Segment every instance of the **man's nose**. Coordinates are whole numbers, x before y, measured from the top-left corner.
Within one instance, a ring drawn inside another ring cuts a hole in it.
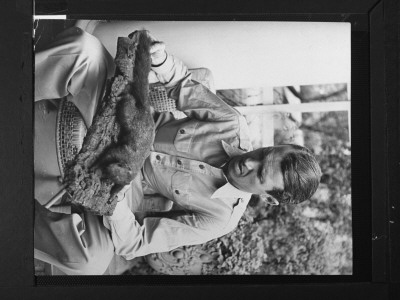
[[[252,158],[247,158],[244,162],[245,165],[247,169],[252,170],[257,169],[259,165],[259,162],[256,160]]]

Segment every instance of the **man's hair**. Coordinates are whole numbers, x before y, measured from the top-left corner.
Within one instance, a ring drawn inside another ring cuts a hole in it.
[[[282,204],[297,204],[309,199],[314,194],[318,187],[322,173],[319,165],[313,153],[308,148],[293,144],[287,144],[292,147],[293,151],[286,153],[281,162],[281,169],[283,176],[284,186],[284,190],[273,190],[268,192]]]

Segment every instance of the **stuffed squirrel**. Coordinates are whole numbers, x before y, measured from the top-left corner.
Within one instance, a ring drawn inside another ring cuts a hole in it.
[[[132,81],[129,80],[124,89],[119,95],[116,95],[119,99],[117,107],[117,121],[120,126],[120,130],[118,142],[114,147],[109,148],[96,165],[101,168],[103,177],[111,179],[115,184],[122,185],[126,185],[130,183],[138,173],[143,164],[145,159],[150,153],[150,148],[154,140],[154,123],[150,108],[149,97],[149,87],[148,76],[151,66],[150,48],[151,44],[151,40],[144,30],[139,36],[133,70]],[[121,51],[123,57],[118,57],[119,60],[128,59],[129,51]],[[123,74],[127,77],[131,74]],[[125,70],[128,72],[132,70]]]
[[[115,59],[116,73],[107,86],[105,96],[98,109],[85,138],[81,149],[71,164],[67,166],[65,179],[66,189],[70,202],[98,215],[112,215],[118,201],[117,194],[123,187],[131,182],[139,172],[149,154],[155,135],[155,126],[149,101],[149,86],[148,77],[151,66],[150,48],[153,41],[146,30],[132,32],[128,37],[118,37],[117,52]]]

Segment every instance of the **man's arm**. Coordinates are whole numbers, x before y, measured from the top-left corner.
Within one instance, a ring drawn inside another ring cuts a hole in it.
[[[177,101],[177,109],[184,112],[188,116],[192,118],[205,121],[238,120],[241,115],[234,109],[213,93],[201,84],[192,80],[187,68],[182,61],[165,51],[165,44],[162,42],[155,41],[151,49],[152,55],[152,69],[159,82],[163,83],[169,90],[169,96]]]
[[[142,226],[136,219],[135,215],[131,212],[125,199],[118,203],[113,215],[109,217],[103,217],[103,224],[110,230],[116,253],[128,259],[131,259],[153,253],[170,251],[181,246],[188,245],[200,244],[221,236],[226,222],[222,222],[218,219],[212,216],[191,212],[184,214],[180,212],[171,213],[167,218],[161,215],[144,218]]]
[[[171,87],[176,85],[179,81],[189,75],[188,70],[186,66],[180,60],[169,54],[165,50],[165,43],[158,41],[153,37],[153,44],[150,50],[152,61],[152,70],[149,75],[149,79],[151,83],[158,82],[162,83],[167,87]]]

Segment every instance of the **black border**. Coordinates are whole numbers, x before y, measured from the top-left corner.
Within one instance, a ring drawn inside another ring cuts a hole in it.
[[[386,138],[386,164],[388,172],[387,191],[387,210],[389,222],[388,225],[389,241],[388,252],[390,259],[390,280],[397,283],[397,288],[393,288],[393,292],[400,296],[400,192],[400,101],[400,20],[400,1],[385,1],[384,6],[385,20],[384,24],[385,28],[384,36],[385,54],[385,71],[386,79],[385,83],[386,107],[386,123],[387,129]]]
[[[3,91],[8,99],[2,109],[1,128],[1,140],[7,141],[0,151],[2,159],[1,185],[3,209],[0,213],[2,248],[1,252],[0,295],[4,293],[11,298],[34,298],[42,298],[49,294],[53,298],[70,299],[92,296],[98,298],[123,297],[125,293],[131,297],[188,297],[203,298],[207,295],[217,295],[222,292],[227,297],[236,299],[259,292],[269,297],[299,298],[299,294],[310,298],[349,299],[354,297],[366,299],[387,299],[400,290],[394,284],[400,280],[399,271],[399,211],[391,208],[400,207],[399,198],[399,98],[399,53],[398,32],[399,4],[396,0],[368,1],[296,1],[284,0],[258,4],[239,1],[234,5],[225,1],[198,1],[197,5],[183,1],[168,1],[168,5],[149,1],[136,1],[135,18],[149,19],[150,15],[157,14],[160,20],[171,19],[171,8],[176,9],[176,19],[200,19],[205,16],[214,19],[237,19],[265,20],[266,12],[279,18],[285,13],[294,18],[303,13],[311,21],[318,21],[314,13],[322,15],[340,14],[345,22],[355,15],[362,15],[368,21],[354,21],[352,29],[359,28],[358,36],[363,57],[362,61],[371,60],[371,69],[359,64],[352,68],[362,76],[361,81],[368,82],[367,87],[361,83],[359,88],[366,107],[357,109],[359,117],[352,116],[353,148],[355,147],[354,133],[358,133],[356,125],[362,130],[360,140],[371,144],[371,148],[359,147],[363,154],[359,160],[360,170],[353,164],[353,170],[364,179],[356,184],[367,200],[372,187],[372,214],[366,202],[362,220],[353,225],[368,232],[359,251],[370,258],[361,269],[367,270],[357,282],[344,282],[339,276],[331,282],[314,283],[309,281],[296,284],[291,277],[284,285],[267,279],[262,282],[243,282],[243,277],[237,279],[244,284],[212,285],[201,281],[162,285],[162,280],[150,285],[144,282],[129,287],[105,286],[109,281],[102,283],[103,287],[35,287],[33,272],[32,234],[33,214],[32,202],[26,201],[33,194],[32,165],[32,88],[31,41],[30,37],[32,8],[29,0],[19,0],[6,17],[10,17],[10,24],[16,21],[17,25],[6,28],[5,41],[11,41],[14,50],[5,49],[2,42],[1,48],[8,73],[2,72]],[[70,16],[82,18],[86,16],[115,16],[116,11],[104,10],[111,1],[81,1],[78,7],[75,1],[55,1],[65,8]],[[373,186],[369,187],[369,169],[364,167],[372,161]],[[44,7],[54,1],[35,1]],[[367,119],[371,126],[362,126]],[[126,11],[121,4],[120,13]],[[370,87],[372,99],[368,101]],[[360,29],[367,25],[367,32]],[[353,90],[357,78],[353,79]],[[116,0],[111,6],[116,8]],[[178,281],[177,277],[170,277]]]
[[[369,55],[368,46],[369,42],[368,29],[368,19],[366,15],[358,14],[315,14],[311,15],[295,14],[290,15],[284,14],[266,14],[255,19],[266,21],[273,21],[277,20],[286,21],[342,22],[350,22],[352,26],[352,32],[351,47],[353,52],[352,59],[352,123],[353,139],[352,143],[353,151],[359,155],[352,157],[352,176],[357,179],[352,182],[353,199],[353,229],[355,233],[354,254],[353,264],[354,270],[353,276],[263,276],[180,276],[145,276],[135,277],[129,276],[107,277],[103,276],[89,277],[56,277],[40,276],[36,278],[37,285],[43,286],[64,284],[71,285],[98,284],[124,285],[135,284],[198,284],[217,283],[250,284],[278,283],[289,282],[293,283],[322,282],[348,282],[367,281],[371,279],[370,270],[371,252],[364,249],[371,249],[371,241],[364,228],[371,228],[371,210],[364,207],[365,199],[371,198],[370,191],[364,187],[365,182],[364,177],[370,177],[369,170],[370,153],[364,145],[369,145],[369,131],[364,129],[369,127],[370,119],[366,116],[370,115],[369,106],[365,104],[364,99],[370,98],[368,89],[369,83]],[[255,16],[236,16],[236,21],[254,21]],[[192,19],[192,16],[165,16],[165,18],[174,20],[184,18]],[[219,17],[218,20],[224,19],[232,20],[228,15],[223,18]],[[216,16],[207,16],[207,20],[214,19]],[[125,16],[128,20],[130,17]]]

